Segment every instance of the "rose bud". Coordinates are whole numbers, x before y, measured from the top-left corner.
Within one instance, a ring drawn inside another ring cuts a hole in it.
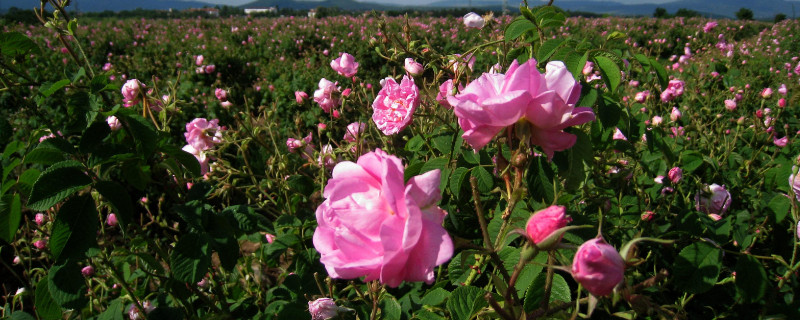
[[[556,232],[559,229],[563,228],[571,221],[570,217],[565,215],[565,207],[554,205],[534,213],[529,219],[526,225],[526,233],[529,239],[537,245],[544,245],[548,248],[551,248],[560,242],[563,233],[558,235],[556,239],[554,239],[554,243],[544,243],[546,239]]]
[[[592,294],[596,296],[606,296],[610,294],[617,285],[623,281],[624,276],[625,262],[615,248],[608,244],[601,238],[596,238],[586,242],[579,247],[574,257],[572,268],[572,274],[575,280],[578,282]]]

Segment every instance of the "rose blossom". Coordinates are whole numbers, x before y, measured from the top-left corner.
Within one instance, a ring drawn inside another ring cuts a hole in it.
[[[34,247],[35,247],[40,250],[42,250],[47,246],[47,242],[45,239],[41,239],[34,242]]]
[[[682,113],[681,112],[677,107],[673,107],[670,116],[671,121],[675,122],[681,118],[682,117]]]
[[[123,97],[124,107],[130,107],[136,104],[140,101],[140,95],[143,95],[143,90],[146,86],[137,79],[129,79],[123,86],[121,90]]]
[[[86,266],[81,269],[81,274],[86,277],[90,277],[90,276],[94,275],[95,271],[93,267],[91,266]]]
[[[346,127],[346,132],[343,138],[345,141],[353,143],[357,141],[360,135],[366,128],[366,123],[358,122],[353,122]]]
[[[608,244],[601,238],[595,238],[586,242],[580,246],[575,254],[572,266],[572,274],[575,280],[578,282],[592,294],[596,296],[606,296],[612,293],[613,289],[623,280],[624,276],[625,262],[615,248]]]
[[[726,110],[733,111],[736,109],[737,105],[736,101],[735,101],[731,99],[726,99],[724,102]]]
[[[308,97],[308,94],[302,91],[295,91],[295,98],[298,104],[302,104]]]
[[[337,83],[332,82],[322,77],[318,85],[319,89],[314,92],[314,96],[313,100],[318,103],[323,110],[327,113],[330,113],[332,109],[338,106],[340,102],[338,98],[334,95],[341,90],[336,86]]]
[[[644,90],[646,91],[637,92],[635,95],[634,100],[639,103],[644,103],[642,102],[646,101],[650,94],[650,91],[648,90]]]
[[[332,61],[331,61],[330,65],[332,69],[341,75],[348,78],[352,77],[357,73],[359,64],[355,60],[353,56],[347,53],[342,53],[340,57]]]
[[[404,67],[407,72],[413,76],[416,76],[421,74],[424,70],[422,64],[421,64],[417,62],[412,58],[406,58],[404,63]]]
[[[419,89],[414,82],[413,78],[404,75],[400,85],[393,78],[387,77],[383,82],[383,86],[376,97],[372,105],[373,109],[373,113],[372,118],[378,128],[386,135],[392,135],[398,133],[411,123],[412,117],[414,112],[419,105],[420,99]]]
[[[695,198],[696,206],[696,210],[705,213],[722,215],[729,209],[732,200],[730,193],[722,186],[715,184],[711,184],[713,185],[704,187],[702,191],[697,193]],[[710,195],[710,198],[705,197]]]
[[[187,142],[193,148],[200,151],[207,151],[215,145],[222,142],[222,128],[218,125],[219,119],[214,119],[210,121],[204,118],[196,118],[187,124],[186,125],[186,132],[184,135]]]
[[[267,233],[265,236],[266,241],[270,244],[274,242],[275,238],[276,238],[275,235]]]
[[[42,213],[37,213],[34,219],[37,226],[40,226],[44,224],[46,220],[46,216]]]
[[[454,105],[458,103],[453,92],[453,80],[449,79],[443,83],[439,86],[439,91],[436,97],[436,101],[442,106],[448,109],[452,109]],[[464,89],[462,86],[459,86],[459,91]]]
[[[338,160],[334,153],[332,146],[329,144],[324,144],[321,149],[317,160],[319,165],[329,169],[333,168]]]
[[[339,311],[351,311],[351,309],[337,306],[332,298],[321,298],[313,301],[309,301],[308,304],[309,312],[312,316],[312,320],[324,320],[331,319],[337,316]]]
[[[441,225],[447,213],[435,204],[441,199],[439,188],[440,170],[433,170],[412,178],[404,185],[404,168],[400,159],[378,149],[360,157],[356,163],[345,161],[336,165],[323,193],[326,200],[315,210],[318,225],[313,237],[313,242],[329,275],[333,278],[351,279],[364,276],[366,282],[377,279],[391,287],[397,287],[404,281],[424,281],[429,284],[434,281],[434,267],[448,261],[453,253],[453,244],[447,232]]]
[[[674,167],[668,171],[668,176],[672,184],[677,184],[682,178],[682,169],[679,167]]]
[[[529,219],[526,224],[526,233],[529,239],[538,245],[557,230],[566,226],[571,221],[570,217],[565,215],[566,211],[564,206],[554,205],[534,213]]]
[[[228,92],[225,90],[220,88],[216,88],[215,91],[215,95],[218,100],[222,102],[224,102],[228,101]]]
[[[767,87],[762,90],[760,96],[764,99],[768,99],[772,96],[773,92],[773,91],[771,88]]]
[[[785,147],[788,143],[788,136],[784,136],[784,137],[779,139],[775,136],[773,136],[773,142],[776,146],[781,148]]]
[[[452,60],[449,60],[448,65],[452,65],[452,69],[454,72],[458,72],[458,71],[460,64],[465,63],[470,70],[472,70],[476,59],[474,55],[470,54],[466,56],[462,56],[461,54],[454,54],[454,55],[456,59]]]
[[[209,167],[209,160],[205,152],[206,151],[195,149],[192,145],[188,144],[183,147],[182,150],[187,152],[193,155],[198,161],[200,165],[201,169],[201,175],[204,175],[209,172],[210,168]]]
[[[718,23],[715,21],[711,21],[707,23],[706,24],[703,28],[704,33],[708,33],[718,26]]]
[[[114,213],[110,213],[107,217],[106,225],[113,227],[117,225],[118,224],[118,220],[115,214]]]
[[[118,118],[112,115],[112,116],[107,117],[106,121],[108,124],[110,128],[110,130],[115,131],[119,130],[122,126]]]
[[[463,20],[466,27],[482,29],[485,24],[485,21],[483,17],[473,12],[470,12],[464,16]]]

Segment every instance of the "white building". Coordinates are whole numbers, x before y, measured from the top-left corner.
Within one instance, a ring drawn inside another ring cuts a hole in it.
[[[259,13],[277,13],[278,11],[277,7],[270,7],[266,8],[248,8],[244,9],[245,14],[250,15],[250,14]]]

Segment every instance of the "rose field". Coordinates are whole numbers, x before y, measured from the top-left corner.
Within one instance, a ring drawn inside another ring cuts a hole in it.
[[[778,22],[698,18],[572,18],[556,6],[519,6],[510,16],[479,12],[456,18],[387,16],[377,12],[315,18],[303,16],[148,19],[87,18],[75,14],[59,0],[43,0],[36,25],[1,20],[0,54],[0,317],[12,319],[457,319],[800,319],[800,147],[800,22],[791,19]]]

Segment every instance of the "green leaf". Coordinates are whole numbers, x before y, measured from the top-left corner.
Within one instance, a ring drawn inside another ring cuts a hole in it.
[[[48,286],[48,278],[42,278],[37,284],[35,290],[35,302],[36,312],[39,317],[46,320],[50,320],[61,319],[62,314],[60,306],[52,299]]]
[[[23,163],[27,164],[29,163],[46,165],[50,165],[55,163],[60,162],[65,160],[64,154],[61,150],[45,145],[41,144],[29,153],[26,154]]]
[[[83,277],[81,273],[81,269],[75,261],[71,260],[66,260],[63,264],[56,265],[51,268],[47,278],[48,282],[48,287],[51,296],[55,302],[65,309],[75,309],[80,310],[85,306],[88,300],[85,295],[87,288]],[[95,236],[94,232],[91,236]]]
[[[16,233],[19,227],[21,219],[21,203],[19,194],[9,194],[7,195],[3,195],[0,199],[0,239],[10,243],[13,242]]]
[[[437,169],[441,170],[443,171],[447,165],[448,163],[448,159],[444,157],[437,157],[439,158],[434,158],[424,163],[424,164],[421,168],[419,174],[423,174],[423,173]]]
[[[181,149],[171,146],[163,146],[158,149],[162,152],[176,159],[182,166],[186,168],[193,177],[197,177],[201,176],[201,167],[199,162],[195,156]]]
[[[84,153],[89,153],[94,152],[97,148],[101,147],[102,140],[106,138],[111,132],[109,125],[106,121],[100,121],[92,123],[83,133],[79,145],[79,150]]]
[[[722,251],[704,242],[695,242],[681,250],[673,265],[674,275],[673,280],[677,286],[691,293],[701,293],[707,291],[712,288],[717,281],[721,266]]]
[[[471,266],[475,265],[475,255],[466,251],[462,251],[457,254],[453,257],[448,265],[448,273],[451,284],[456,285],[461,285],[465,282],[472,270]],[[481,268],[481,272],[484,270],[485,266],[484,264]]]
[[[523,307],[526,312],[530,312],[541,306],[543,299],[547,273],[539,273],[526,292]],[[565,279],[559,274],[554,273],[553,278],[549,303],[556,301],[571,302],[571,291]]]
[[[20,194],[30,194],[33,185],[40,175],[41,173],[40,171],[34,168],[29,168],[23,172],[20,176],[18,180],[17,187]],[[3,190],[5,191],[5,186],[3,186]]]
[[[621,81],[621,72],[617,64],[612,60],[604,56],[595,56],[594,59],[596,64],[603,74],[603,78],[606,82],[609,87],[611,93],[615,92],[619,85]]]
[[[414,314],[415,318],[417,318],[421,320],[445,320],[445,318],[440,315],[424,309],[421,309]]]
[[[627,36],[625,33],[618,31],[614,31],[612,32],[606,36],[606,41],[609,41],[623,39],[627,38]]]
[[[43,172],[36,181],[33,186],[28,201],[27,207],[33,210],[43,211],[48,209],[67,197],[91,184],[91,179],[83,171],[83,167],[79,162],[68,160],[54,164]]]
[[[528,182],[528,192],[532,199],[545,203],[552,203],[555,198],[554,179],[554,172],[547,161],[545,156],[535,157],[529,160],[530,164],[529,164],[527,180]]]
[[[41,51],[35,42],[20,32],[6,32],[1,34],[0,35],[0,53],[6,56],[16,56],[23,55],[29,52],[40,53]]]
[[[506,42],[509,42],[514,40],[522,35],[526,32],[530,30],[534,30],[536,27],[532,22],[526,19],[517,19],[511,23],[507,26],[504,34]]]
[[[136,114],[129,114],[117,113],[119,120],[129,127],[134,137],[140,152],[143,156],[148,157],[153,153],[156,147],[156,142],[158,135],[152,123],[146,119]]]
[[[735,268],[736,272],[735,281],[737,291],[744,303],[753,303],[761,301],[768,288],[770,283],[765,270],[762,265],[757,259],[750,255],[742,255],[739,258]]]
[[[541,63],[548,60],[555,52],[564,42],[564,38],[555,38],[557,39],[552,39],[545,42],[539,47],[536,54],[538,62]]]
[[[467,176],[469,173],[469,169],[462,167],[457,167],[453,172],[450,177],[449,186],[451,193],[457,198],[459,198],[462,190],[467,180]]]
[[[108,201],[114,210],[123,230],[125,229],[128,224],[133,222],[134,211],[132,199],[130,198],[130,194],[126,188],[116,182],[110,181],[99,181],[94,184],[94,188],[99,192],[106,201]]]
[[[123,320],[123,314],[125,305],[121,298],[116,298],[118,299],[113,300],[104,312],[99,315],[98,320]]]
[[[43,83],[41,87],[39,89],[40,93],[46,97],[50,96],[67,85],[71,83],[69,79],[63,79],[59,81],[54,83],[47,82]]]
[[[452,319],[459,320],[467,320],[471,319],[473,315],[482,308],[488,305],[488,303],[484,297],[485,291],[477,287],[471,286],[464,286],[456,288],[452,293],[451,296],[447,302],[447,308],[451,315]]]
[[[62,205],[57,214],[53,226],[49,242],[50,249],[54,257],[57,261],[61,261],[71,258],[79,259],[85,257],[86,252],[89,248],[97,245],[97,240],[96,236],[97,230],[98,217],[93,198],[87,194],[82,196],[73,197]]]
[[[23,311],[16,311],[11,314],[10,319],[11,320],[37,320],[33,316]],[[45,318],[40,315],[41,318],[46,320],[51,318]],[[53,318],[56,319],[58,318]]]
[[[303,175],[293,175],[287,179],[287,183],[290,188],[294,191],[306,196],[310,196],[314,191],[314,181],[310,177]]]
[[[439,305],[449,298],[451,294],[450,292],[442,288],[435,288],[424,295],[420,301],[420,304],[427,306],[435,306]]]
[[[661,84],[662,90],[666,89],[668,84],[668,78],[666,70],[655,58],[650,58],[650,64],[656,73],[660,84]]]
[[[392,296],[387,294],[384,297],[381,302],[381,309],[382,319],[391,320],[401,320],[401,309],[400,305],[396,299]]]
[[[406,151],[412,151],[412,152],[421,150],[421,149],[424,145],[424,139],[422,136],[418,135],[413,137],[406,143],[404,147]]]
[[[471,171],[471,176],[475,178],[477,183],[478,190],[482,193],[488,193],[493,189],[494,185],[494,180],[492,175],[484,168],[480,166],[476,166]]]
[[[703,155],[696,151],[688,151],[683,153],[682,153],[681,157],[682,167],[685,173],[690,173],[694,171],[702,165],[704,161]]]
[[[292,234],[284,234],[274,239],[273,243],[269,244],[266,251],[267,255],[271,256],[283,253],[288,249],[300,243],[300,239],[296,235]]]
[[[222,214],[228,217],[229,223],[240,231],[248,234],[256,232],[259,230],[258,225],[258,220],[257,215],[253,208],[245,205],[236,205],[225,208],[222,212]]]
[[[170,267],[174,277],[179,281],[189,283],[193,285],[204,277],[210,264],[210,260],[209,240],[207,236],[193,233],[188,233],[181,237],[175,247],[170,257]]]
[[[775,217],[775,222],[779,223],[783,221],[789,212],[791,208],[791,202],[790,198],[782,194],[778,193],[768,202],[768,207]]]

